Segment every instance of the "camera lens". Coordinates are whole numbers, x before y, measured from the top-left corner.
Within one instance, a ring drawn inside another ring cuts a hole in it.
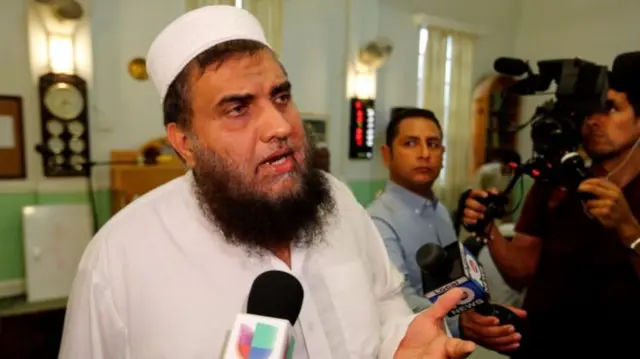
[[[542,154],[549,154],[557,151],[557,150],[562,144],[562,140],[563,130],[561,125],[554,119],[549,117],[545,117],[539,119],[532,124],[531,136],[535,153],[536,152]]]
[[[561,164],[561,172],[558,177],[565,187],[571,190],[575,190],[581,182],[591,177],[591,172],[589,167],[587,167],[582,157],[576,152],[571,152],[562,157]]]

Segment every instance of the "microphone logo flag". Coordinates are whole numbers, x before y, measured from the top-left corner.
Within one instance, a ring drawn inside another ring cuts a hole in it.
[[[454,251],[457,258],[454,262],[457,268],[456,273],[463,274],[457,278],[452,278],[452,282],[430,291],[425,294],[426,298],[434,302],[443,294],[447,291],[453,288],[460,288],[464,293],[464,297],[458,304],[455,309],[449,312],[448,316],[452,317],[457,315],[462,312],[470,309],[487,302],[489,298],[487,282],[483,271],[480,265],[470,251],[467,250],[461,242],[458,242],[458,248]]]
[[[245,314],[239,317],[231,333],[229,346],[224,359],[292,359],[295,342],[291,334],[290,326],[288,321]]]
[[[470,303],[474,300],[476,295],[474,291],[466,287],[460,287],[458,288],[462,289],[464,295],[462,299],[460,300],[459,305],[464,305]]]

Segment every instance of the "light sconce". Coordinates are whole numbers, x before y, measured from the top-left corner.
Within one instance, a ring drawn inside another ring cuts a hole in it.
[[[360,71],[356,70],[354,76],[354,93],[354,97],[361,99],[374,99],[376,92],[376,71]]]
[[[49,66],[52,73],[63,74],[74,74],[75,70],[75,53],[73,37],[68,35],[49,34],[48,39],[48,54]]]
[[[347,82],[347,98],[357,98],[365,100],[375,99],[376,95],[376,89],[377,73],[376,69],[371,69],[356,63],[351,64],[349,68]]]

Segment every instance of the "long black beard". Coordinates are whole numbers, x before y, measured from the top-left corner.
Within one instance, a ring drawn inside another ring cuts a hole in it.
[[[329,216],[335,210],[335,201],[326,175],[310,166],[311,157],[309,153],[305,156],[307,163],[297,168],[293,176],[299,176],[300,185],[297,190],[274,199],[261,192],[247,181],[245,175],[233,164],[211,151],[201,148],[196,151],[196,165],[193,171],[196,196],[202,210],[212,223],[217,227],[228,243],[245,247],[250,254],[264,254],[287,245],[299,247],[309,247],[322,241]]]

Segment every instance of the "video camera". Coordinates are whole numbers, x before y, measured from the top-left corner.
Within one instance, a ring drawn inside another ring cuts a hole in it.
[[[529,160],[515,168],[515,174],[508,186],[501,194],[479,199],[487,208],[484,219],[473,226],[466,226],[467,230],[480,237],[487,232],[488,225],[493,219],[503,217],[506,213],[507,197],[521,176],[526,174],[538,181],[550,182],[574,191],[580,183],[591,176],[590,170],[578,152],[582,144],[581,128],[586,118],[596,113],[607,113],[612,105],[607,99],[608,87],[608,68],[594,63],[576,58],[538,61],[539,74],[535,74],[527,62],[523,60],[510,58],[498,58],[494,63],[494,69],[500,73],[512,76],[525,76],[506,89],[506,96],[518,96],[539,94],[548,91],[552,84],[556,83],[555,99],[546,102],[537,108],[531,118],[522,128],[531,125],[531,137],[533,144],[533,155]]]

